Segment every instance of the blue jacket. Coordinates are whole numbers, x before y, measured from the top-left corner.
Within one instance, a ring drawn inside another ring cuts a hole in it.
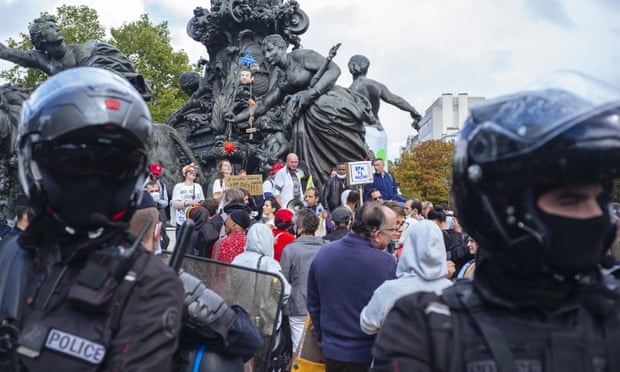
[[[374,173],[373,178],[373,183],[365,185],[364,190],[364,199],[366,202],[369,198],[370,189],[374,188],[378,189],[381,193],[384,200],[393,200],[403,202],[406,200],[398,193],[398,186],[393,176],[389,172],[384,172],[383,176],[377,173]]]
[[[365,363],[372,361],[371,350],[375,336],[363,333],[360,327],[360,314],[362,309],[369,301],[375,289],[386,280],[395,278],[396,262],[392,256],[373,247],[368,239],[349,232],[344,238],[323,245],[312,262],[308,276],[307,300],[308,310],[314,324],[318,338],[321,343],[324,356],[328,358],[346,362]]]

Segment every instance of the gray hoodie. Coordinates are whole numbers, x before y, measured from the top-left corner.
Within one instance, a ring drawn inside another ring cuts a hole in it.
[[[422,291],[433,292],[440,294],[444,288],[450,286],[453,282],[443,277],[448,273],[446,252],[442,232],[435,222],[427,220],[421,220],[414,225],[404,244],[396,272],[397,279],[386,281],[376,289],[370,301],[362,310],[360,317],[360,326],[363,332],[370,334],[374,334],[378,332],[382,325],[388,312],[399,298],[412,293]]]
[[[278,301],[282,298],[280,305],[286,304],[290,295],[291,287],[283,274],[279,263],[273,258],[274,252],[274,241],[272,230],[264,224],[256,223],[250,227],[247,234],[245,251],[234,258],[231,264],[252,269],[252,271],[238,270],[230,270],[227,276],[230,281],[230,287],[235,300],[246,310],[255,321],[257,327],[262,335],[271,335],[273,330],[274,322],[277,330],[280,328],[282,306],[278,307]],[[255,270],[276,274],[277,278],[264,274],[258,274]]]
[[[234,258],[231,264],[268,272],[278,275],[284,283],[284,303],[287,303],[291,290],[291,286],[285,278],[282,272],[279,262],[274,259],[274,239],[271,228],[264,224],[260,223],[255,223],[248,231],[246,237],[246,244],[245,251]],[[260,259],[260,267],[258,265]]]

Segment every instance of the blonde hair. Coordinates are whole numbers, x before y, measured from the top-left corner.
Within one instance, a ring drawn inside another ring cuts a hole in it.
[[[136,210],[130,220],[129,225],[128,231],[137,237],[146,223],[148,221],[152,221],[151,225],[148,229],[141,242],[143,245],[150,241],[153,237],[155,227],[159,221],[159,211],[154,207],[145,208]]]

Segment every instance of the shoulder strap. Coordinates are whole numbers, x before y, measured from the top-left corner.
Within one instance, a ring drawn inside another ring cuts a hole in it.
[[[473,291],[473,285],[455,285],[456,294],[458,299],[472,319],[475,326],[479,331],[494,359],[500,372],[517,372],[517,370],[514,358],[504,337],[496,326],[494,321],[490,315],[484,309],[481,301],[477,294]]]
[[[107,347],[109,347],[113,337],[117,332],[120,325],[121,315],[122,315],[133,290],[135,287],[138,278],[143,269],[147,265],[142,265],[137,268],[135,264],[140,255],[149,253],[141,249],[136,249],[131,258],[132,262],[129,269],[125,274],[123,279],[117,288],[114,298],[112,309],[108,318],[104,332],[104,341]]]
[[[262,259],[266,256],[262,255],[261,255],[258,260],[257,263],[257,270],[260,271],[260,267],[262,262]]]
[[[606,336],[607,337],[605,343],[607,351],[608,369],[610,371],[616,371],[620,370],[620,354],[617,350],[617,347],[620,343],[620,323],[617,316],[609,316],[605,318],[604,324],[604,328]]]
[[[433,301],[427,304],[424,311],[427,321],[431,345],[431,354],[433,370],[444,371],[449,371],[449,365],[457,365],[459,358],[456,357],[460,355],[459,350],[454,350],[456,343],[454,342],[455,324],[452,318],[452,313],[450,307],[443,303]]]

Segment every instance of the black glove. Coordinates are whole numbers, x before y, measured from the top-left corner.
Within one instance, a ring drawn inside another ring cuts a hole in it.
[[[179,272],[179,277],[183,283],[185,292],[184,309],[184,318],[195,327],[207,327],[219,334],[225,339],[227,335],[227,328],[233,320],[235,313],[224,301],[221,296],[209,289],[196,277],[182,270]]]

